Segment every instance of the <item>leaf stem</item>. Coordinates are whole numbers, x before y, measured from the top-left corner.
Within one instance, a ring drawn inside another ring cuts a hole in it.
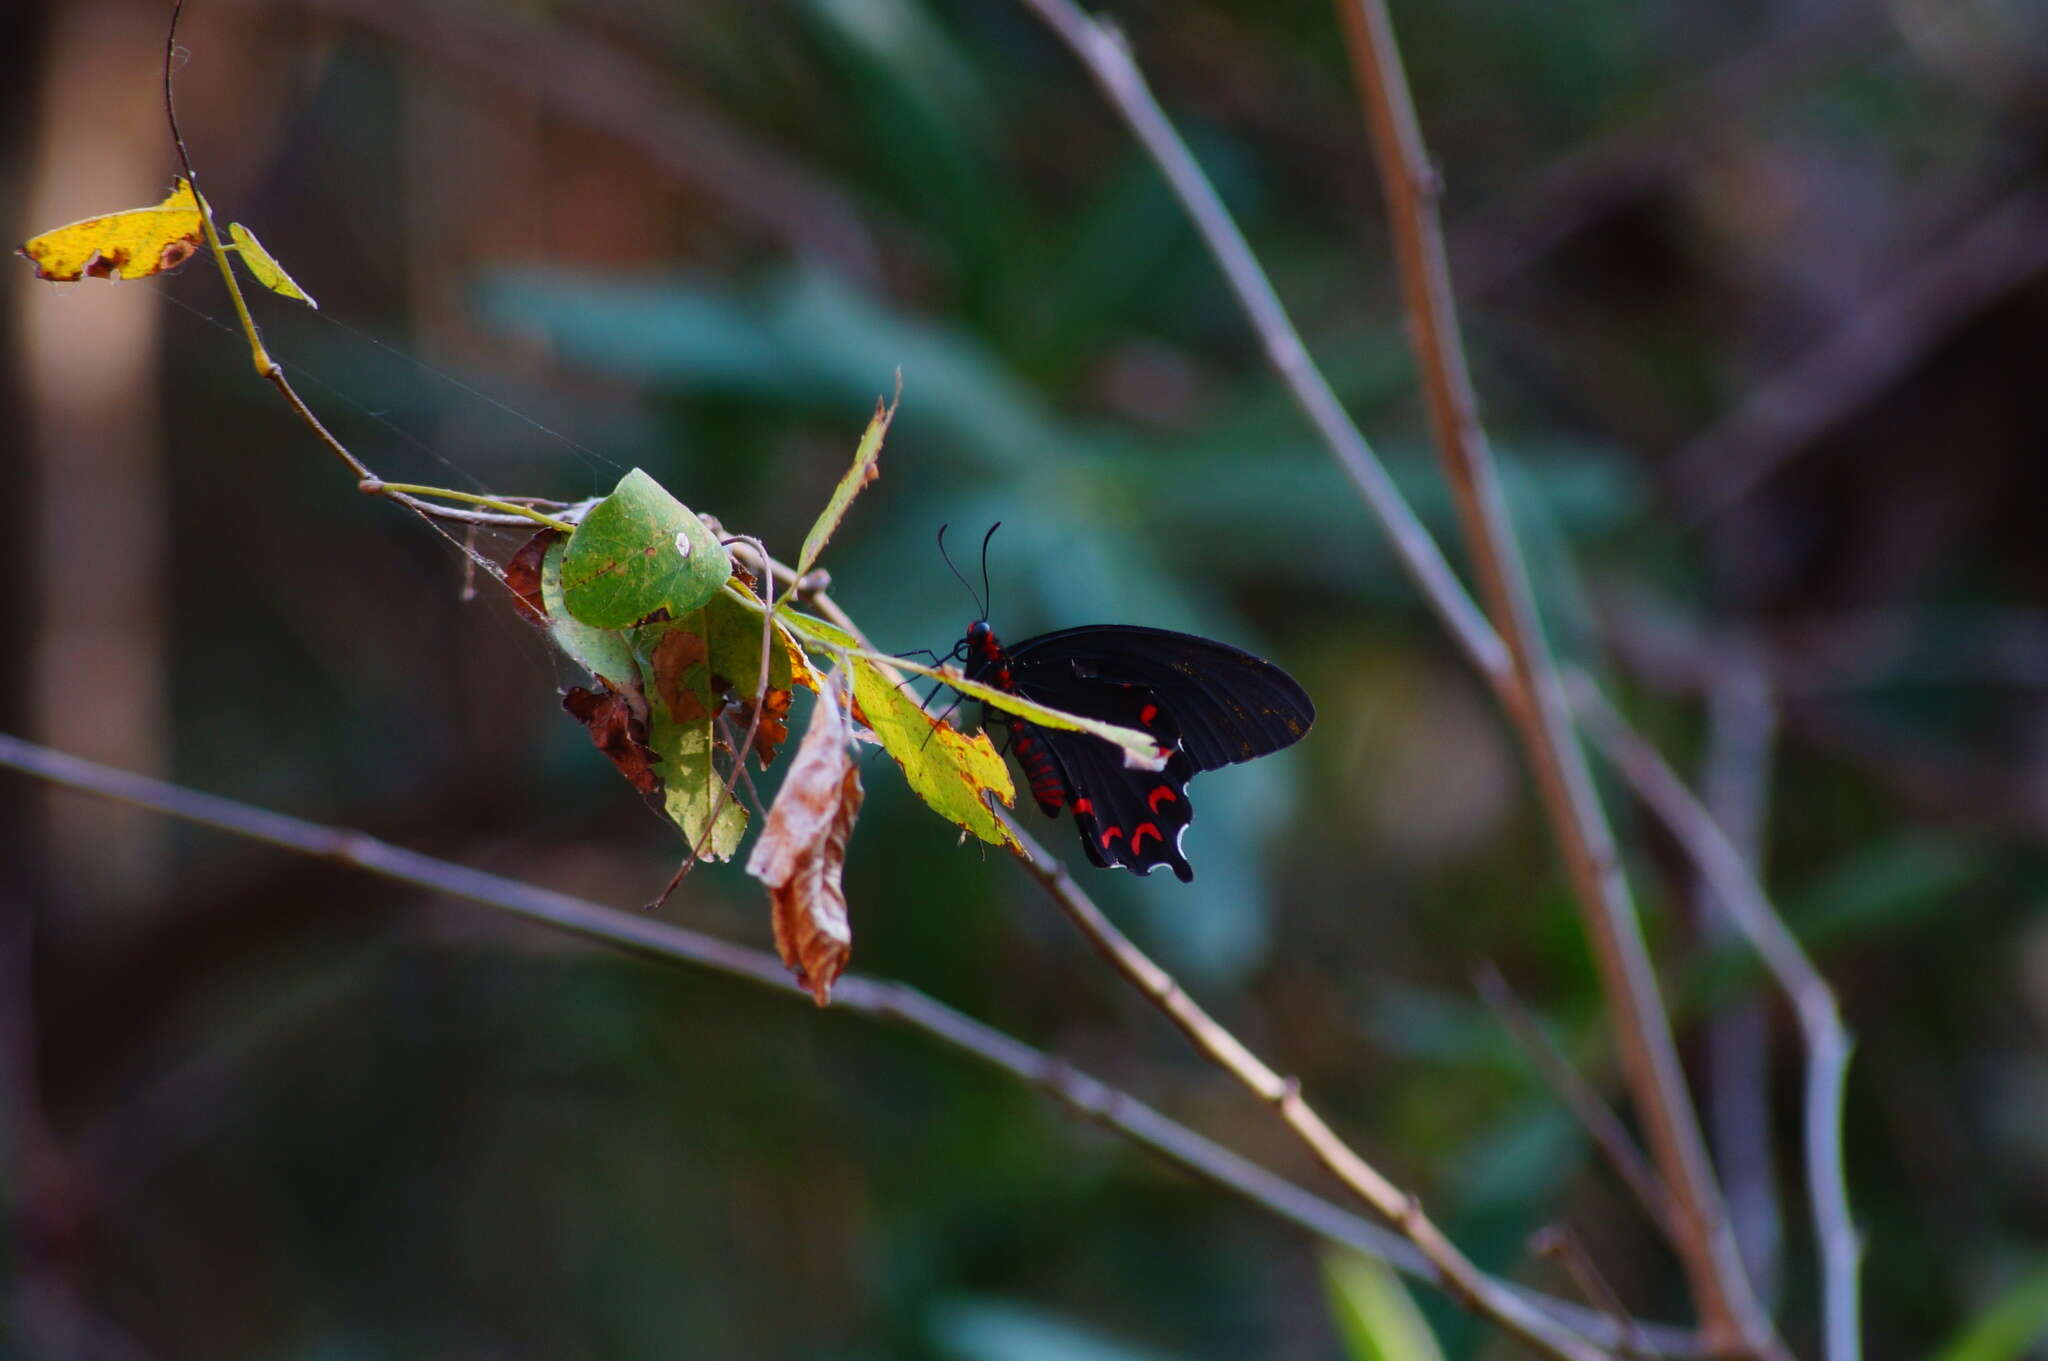
[[[440,498],[491,509],[502,514],[529,520],[562,533],[573,533],[576,527],[573,523],[555,518],[519,501],[419,484],[393,483],[366,476],[359,485],[364,494]]]

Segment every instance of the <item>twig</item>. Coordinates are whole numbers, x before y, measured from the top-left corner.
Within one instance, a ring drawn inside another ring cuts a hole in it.
[[[1615,1318],[1628,1333],[1622,1349],[1628,1357],[1642,1357],[1651,1351],[1650,1343],[1632,1323],[1632,1317],[1575,1232],[1565,1224],[1552,1224],[1538,1231],[1530,1240],[1530,1249],[1537,1254],[1558,1261],[1572,1278],[1589,1303]]]
[[[1813,441],[1857,411],[1983,308],[2048,268],[2048,189],[2036,184],[2015,193],[1990,210],[1950,245],[1901,273],[1815,348],[1781,365],[1717,423],[1673,454],[1668,463],[1671,504],[1692,524],[1702,523],[1741,499]]]
[[[1233,1033],[1210,1017],[1167,972],[1126,937],[1075,884],[1069,872],[1003,810],[994,809],[1021,846],[1025,870],[1041,884],[1098,955],[1171,1020],[1203,1054],[1272,1108],[1317,1159],[1363,1202],[1389,1222],[1438,1268],[1445,1289],[1466,1309],[1485,1318],[1551,1357],[1592,1358],[1600,1353],[1557,1326],[1555,1320],[1528,1309],[1524,1301],[1478,1270],[1425,1214],[1417,1197],[1401,1190],[1343,1141],[1302,1097],[1298,1078],[1281,1076],[1250,1051]]]
[[[1843,1157],[1843,1108],[1851,1044],[1830,988],[1770,903],[1745,860],[1715,820],[1649,744],[1625,726],[1606,701],[1589,685],[1576,688],[1574,697],[1592,740],[1644,802],[1688,851],[1729,914],[1793,1004],[1807,1049],[1804,1113],[1805,1160],[1813,1225],[1821,1254],[1824,1354],[1831,1361],[1856,1361],[1860,1354],[1858,1283],[1859,1240],[1850,1212]]]
[[[1783,1233],[1771,1112],[1772,1033],[1767,1001],[1754,997],[1712,1017],[1705,1028],[1705,1082],[1711,1147],[1723,1182],[1738,1247],[1760,1295],[1768,1301],[1777,1294]],[[1777,706],[1763,661],[1748,639],[1740,639],[1707,682],[1707,744],[1698,781],[1701,801],[1750,865],[1761,872],[1760,845],[1766,818],[1777,726]],[[1692,879],[1684,894],[1694,903],[1700,940],[1709,950],[1740,933],[1703,873],[1689,866]]]
[[[1505,704],[1518,729],[1592,943],[1624,1072],[1671,1198],[1677,1247],[1708,1337],[1716,1346],[1763,1355],[1779,1351],[1769,1319],[1754,1295],[1733,1240],[1615,843],[1567,712],[1559,676],[1540,626],[1464,357],[1436,205],[1440,185],[1425,150],[1384,0],[1335,0],[1387,207],[1404,305],[1435,442],[1450,482],[1483,600],[1512,661],[1512,681],[1501,687]]]
[[[1675,1233],[1668,1194],[1655,1170],[1618,1116],[1561,1053],[1515,994],[1498,969],[1489,962],[1478,970],[1475,977],[1478,990],[1555,1092],[1602,1151],[1655,1225],[1670,1239]]]
[[[134,806],[503,911],[521,918],[657,961],[702,969],[797,1000],[809,1000],[774,956],[681,927],[411,852],[360,833],[327,827],[80,759],[0,733],[0,765],[56,785]],[[835,1007],[904,1024],[1053,1095],[1070,1110],[1115,1131],[1195,1175],[1318,1237],[1355,1248],[1427,1284],[1444,1286],[1439,1270],[1409,1242],[1257,1166],[1107,1084],[902,985],[849,974],[835,984]],[[1613,1347],[1624,1337],[1618,1322],[1576,1304],[1487,1278],[1488,1288],[1504,1292],[1551,1327],[1572,1329],[1599,1347]],[[1647,1329],[1660,1356],[1704,1357],[1700,1339],[1678,1328]]]
[[[1158,166],[1239,301],[1270,364],[1383,527],[1396,554],[1430,606],[1476,669],[1497,687],[1509,673],[1509,660],[1500,640],[1448,564],[1436,542],[1395,487],[1385,469],[1316,366],[1261,265],[1215,189],[1154,98],[1119,32],[1105,23],[1091,19],[1069,0],[1019,0],[1070,48]]]

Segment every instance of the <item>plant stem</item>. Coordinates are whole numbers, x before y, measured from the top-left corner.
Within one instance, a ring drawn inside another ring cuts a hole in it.
[[[1559,676],[1537,617],[1532,592],[1482,426],[1459,332],[1436,205],[1440,184],[1427,156],[1384,0],[1335,0],[1386,201],[1403,302],[1435,443],[1451,486],[1482,597],[1512,663],[1502,697],[1522,740],[1594,950],[1625,1074],[1671,1198],[1676,1243],[1711,1344],[1767,1356],[1782,1350],[1741,1262],[1614,840],[1569,717]]]

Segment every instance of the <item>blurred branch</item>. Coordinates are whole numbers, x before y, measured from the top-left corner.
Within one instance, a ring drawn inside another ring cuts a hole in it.
[[[1613,1110],[1557,1049],[1540,1025],[1514,993],[1499,970],[1489,962],[1476,973],[1478,991],[1520,1045],[1540,1073],[1604,1154],[1654,1223],[1670,1239],[1676,1241],[1668,1194],[1652,1165]]]
[[[1443,1288],[1463,1306],[1550,1356],[1584,1361],[1600,1353],[1558,1327],[1555,1319],[1527,1308],[1527,1302],[1476,1268],[1425,1214],[1417,1197],[1398,1188],[1340,1138],[1301,1096],[1299,1080],[1278,1074],[1190,998],[1176,980],[1125,936],[1073,881],[1071,874],[1007,813],[996,812],[1023,848],[1022,862],[1096,952],[1175,1025],[1199,1051],[1273,1109],[1322,1164],[1362,1201],[1396,1228],[1437,1268]]]
[[[1711,1147],[1723,1181],[1736,1240],[1759,1294],[1768,1300],[1776,1296],[1782,1253],[1782,1230],[1770,1095],[1772,1046],[1769,1010],[1762,999],[1752,999],[1712,1017],[1706,1025],[1706,1088]],[[1777,728],[1777,708],[1769,677],[1753,646],[1735,646],[1708,688],[1706,749],[1699,778],[1700,800],[1759,878]],[[1731,913],[1704,875],[1694,868],[1686,894],[1695,904],[1701,942],[1710,950],[1740,934]]]
[[[1691,855],[1714,892],[1792,1002],[1808,1049],[1804,1107],[1805,1160],[1812,1218],[1821,1256],[1824,1353],[1832,1361],[1853,1361],[1860,1353],[1858,1286],[1860,1243],[1850,1214],[1843,1157],[1843,1109],[1851,1044],[1831,990],[1769,901],[1744,858],[1717,823],[1651,745],[1627,727],[1604,698],[1588,684],[1574,694],[1589,735],[1636,793]]]
[[[1714,425],[1676,451],[1667,463],[1671,502],[1689,523],[1701,524],[1729,508],[1810,444],[1853,415],[1984,308],[2048,268],[2048,189],[2036,184],[2011,194],[1945,247],[1902,272],[1816,347],[1772,368],[1772,374]]]
[[[872,285],[881,277],[875,246],[860,216],[845,195],[784,155],[685,99],[672,81],[620,49],[594,38],[572,21],[544,26],[516,19],[504,6],[426,5],[410,0],[297,0],[298,4],[432,54],[440,62],[521,88],[585,126],[636,148],[648,164],[715,199],[738,222],[753,225],[799,256],[827,261],[848,278]]]
[[[404,850],[361,833],[328,827],[82,760],[0,733],[0,765],[51,783],[502,910],[514,916],[663,963],[688,965],[809,1003],[775,956],[688,929]],[[1064,1106],[1309,1233],[1371,1255],[1425,1283],[1447,1288],[1438,1268],[1408,1242],[1255,1165],[1116,1089],[901,984],[847,974],[834,987],[837,1008],[906,1025],[1047,1092]],[[1550,1330],[1571,1329],[1600,1347],[1616,1347],[1636,1329],[1578,1305],[1486,1278],[1487,1288],[1511,1299],[1510,1311],[1526,1313]],[[1700,1340],[1681,1330],[1655,1327],[1646,1330],[1660,1356],[1704,1356]]]
[[[1509,655],[1513,675],[1498,688],[1520,735],[1593,945],[1622,1066],[1670,1195],[1677,1244],[1710,1345],[1768,1356],[1782,1349],[1743,1269],[1714,1177],[1665,1009],[1613,838],[1567,711],[1561,682],[1536,615],[1532,592],[1482,426],[1459,332],[1436,202],[1441,186],[1425,149],[1384,0],[1336,0],[1387,206],[1409,332],[1440,458],[1452,487],[1482,596]]]
[[[1151,93],[1120,32],[1107,23],[1091,19],[1069,0],[1019,0],[1070,48],[1157,165],[1236,296],[1270,364],[1379,521],[1404,568],[1474,668],[1498,688],[1509,674],[1509,660],[1500,640],[1448,564],[1438,545],[1394,486],[1385,469],[1314,363],[1264,270],[1215,189]]]

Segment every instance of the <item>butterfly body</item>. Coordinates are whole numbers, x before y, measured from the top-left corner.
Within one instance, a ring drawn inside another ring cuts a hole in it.
[[[984,723],[1005,726],[1036,803],[1050,817],[1067,808],[1074,816],[1090,863],[1144,874],[1167,864],[1184,883],[1194,876],[1181,842],[1194,814],[1186,788],[1196,774],[1284,749],[1305,734],[1314,719],[1313,703],[1297,682],[1274,664],[1225,644],[1198,636],[1127,625],[1090,625],[1034,636],[1006,649],[984,619],[975,621],[961,645],[967,676],[1037,703],[1149,733],[1168,757],[1163,770],[1147,771],[1127,767],[1119,747],[1087,734],[1042,726],[984,707]]]

